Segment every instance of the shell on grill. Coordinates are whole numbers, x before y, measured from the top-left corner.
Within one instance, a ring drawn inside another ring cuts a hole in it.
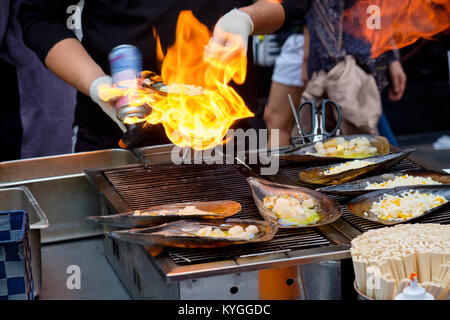
[[[378,183],[378,184],[389,181],[402,176],[407,175],[413,177],[417,177],[430,178],[435,181],[442,184],[450,184],[450,175],[443,172],[430,171],[420,170],[405,170],[403,171],[399,171],[388,173],[383,174],[363,179],[353,181],[338,185],[335,185],[319,188],[318,191],[332,194],[341,195],[357,195],[365,193],[372,192],[376,190],[383,190],[390,189],[392,188],[374,189],[366,189],[368,184]]]
[[[198,202],[193,202],[177,203],[158,206],[153,206],[145,210],[140,210],[138,215],[133,212],[124,213],[106,216],[92,216],[87,218],[93,221],[110,227],[127,228],[136,228],[147,227],[182,219],[224,219],[240,212],[241,206],[237,201],[224,200],[222,201]],[[194,207],[198,209],[209,213],[206,214],[200,214],[197,212],[180,214],[179,211],[187,207]]]
[[[433,185],[431,186],[410,187],[408,186],[400,187],[387,190],[381,190],[375,191],[358,196],[347,204],[347,208],[351,213],[364,219],[380,223],[386,225],[392,225],[409,221],[425,216],[450,204],[450,185]],[[399,196],[405,192],[413,190],[417,192],[430,194],[438,196],[441,196],[447,200],[447,202],[428,210],[417,216],[403,221],[392,221],[381,219],[371,212],[372,205],[384,197],[384,195],[390,195]]]
[[[345,136],[338,136],[348,141],[360,137],[364,137],[368,139],[371,147],[377,148],[377,154],[368,155],[360,154],[347,157],[331,156],[322,156],[317,154],[316,145],[316,141],[299,146],[295,146],[286,150],[281,151],[277,154],[273,154],[282,159],[297,162],[318,162],[327,163],[338,162],[344,160],[361,159],[373,156],[388,154],[390,150],[388,141],[385,137],[370,135],[349,135]],[[337,137],[329,138],[323,141],[323,145],[332,144],[336,141]]]
[[[135,229],[120,231],[114,231],[107,234],[109,237],[146,246],[155,247],[203,248],[223,247],[233,245],[262,242],[271,240],[275,234],[277,230],[265,221],[261,220],[239,219],[230,218],[223,221],[211,220],[181,220],[168,223],[153,227],[140,229]],[[231,227],[240,226],[244,229],[251,225],[256,226],[258,230],[254,237],[246,240],[227,236],[221,237],[203,236],[199,236],[195,233],[202,228],[207,227],[218,228],[226,233]]]
[[[313,184],[331,185],[336,184],[341,184],[369,174],[382,171],[398,163],[409,155],[414,149],[408,149],[403,151],[384,155],[366,158],[363,160],[372,163],[359,168],[346,170],[338,173],[327,175],[324,173],[340,164],[335,164],[305,169],[299,172],[299,180]]]
[[[251,187],[253,195],[254,201],[260,213],[266,220],[272,224],[275,224],[282,228],[296,228],[313,227],[331,223],[339,219],[342,214],[341,210],[338,204],[324,195],[317,191],[305,188],[281,184],[275,183],[259,178],[251,177],[247,179]],[[280,218],[270,209],[264,205],[264,198],[267,196],[281,196],[284,195],[288,195],[301,200],[313,199],[317,211],[320,216],[320,220],[314,224],[306,224],[297,223],[294,221],[287,221]]]

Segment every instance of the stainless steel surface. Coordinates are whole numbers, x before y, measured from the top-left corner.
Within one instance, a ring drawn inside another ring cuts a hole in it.
[[[181,281],[179,283],[180,299],[185,300],[259,300],[258,285],[258,271],[251,272],[237,273],[213,277],[212,277]]]
[[[306,290],[306,300],[341,300],[341,268],[339,260],[333,260],[331,261],[327,261],[316,264],[309,264],[300,266],[303,272],[303,277]]]
[[[143,247],[105,237],[104,242],[104,253],[106,258],[121,280],[130,295],[134,299],[149,299],[156,300],[179,299],[179,292],[177,283],[169,283],[164,280],[156,269],[152,260],[148,258],[147,253]]]
[[[131,163],[137,163],[137,160],[129,151],[120,149],[111,149],[105,150],[52,156],[2,162],[0,164],[0,188],[6,184],[19,184],[30,181],[55,177],[82,174],[84,169],[89,168],[93,168],[110,167],[124,165]]]
[[[233,259],[192,265],[180,266],[174,264],[172,260],[164,256],[156,257],[154,262],[162,272],[168,282],[176,281],[228,274],[232,273],[254,271],[285,267],[290,267],[305,264],[312,264],[332,260],[336,260],[345,259],[350,257],[349,248],[347,245],[335,245],[337,246],[322,247],[310,249],[298,250],[285,253],[272,253],[264,255]]]
[[[250,272],[235,273],[220,276],[180,281],[179,283],[180,299],[199,300],[214,300],[218,299],[227,300],[256,300],[260,299],[259,290],[259,271],[252,271]],[[297,277],[293,278],[285,278],[273,279],[273,281],[280,281],[279,284],[271,284],[275,287],[288,290],[290,286],[298,282],[298,300],[339,300],[341,296],[340,293],[340,265],[338,261],[327,262],[297,266]]]
[[[50,223],[50,227],[42,231],[42,243],[73,239],[103,234],[102,227],[86,220],[87,216],[104,214],[106,209],[100,200],[99,196],[86,178],[83,170],[88,168],[113,167],[139,163],[138,159],[129,151],[118,149],[106,150],[28,159],[0,163],[0,187],[27,186],[45,212]]]
[[[353,284],[353,286],[357,294],[357,299],[360,300],[375,300],[371,298],[370,298],[361,292],[358,288],[356,283],[356,279]]]
[[[112,239],[105,238],[105,254],[108,260],[126,287],[133,299],[174,299],[203,300],[226,299],[226,300],[259,299],[259,286],[258,282],[259,270],[277,268],[281,265],[277,263],[262,265],[264,259],[255,257],[253,267],[243,260],[234,264],[230,261],[215,262],[217,270],[212,269],[210,264],[190,266],[188,271],[184,275],[182,270],[173,270],[173,273],[180,272],[177,276],[171,274],[169,278],[160,270],[161,258],[152,259],[144,247]],[[298,259],[292,259],[286,266],[297,267],[299,271],[296,281],[305,286],[300,292],[299,299],[321,299],[340,299],[340,263],[335,261],[305,265],[299,265]],[[286,279],[280,278],[281,283],[277,286],[289,285]],[[309,263],[316,259],[306,259],[299,264]],[[332,256],[339,260],[342,256],[337,254]],[[204,273],[198,272],[204,267]],[[240,269],[235,268],[239,263]],[[279,257],[286,257],[282,253]],[[331,255],[324,255],[325,258]],[[273,254],[270,258],[274,258]]]
[[[138,148],[133,149],[132,151],[142,163],[152,163],[150,164],[167,163],[171,160],[171,155],[176,145],[170,144],[166,144],[162,145],[153,146]]]
[[[43,300],[128,300],[131,298],[105,258],[103,246],[103,237],[98,237],[94,238],[84,239],[42,245],[43,277],[43,286],[38,299]],[[75,274],[70,269],[68,274],[68,266],[75,266],[79,267],[80,275],[80,288],[67,287],[67,282],[74,284],[71,280]]]
[[[29,238],[31,251],[32,267],[32,272],[34,283],[34,292],[35,296],[38,296],[42,287],[42,274],[41,251],[41,231],[49,226],[47,218],[34,197],[26,187],[14,187],[10,188],[0,189],[0,211],[5,211],[24,210],[28,214],[30,227]]]
[[[143,164],[163,164],[172,162],[175,163],[182,163],[186,164],[193,163],[202,163],[202,161],[209,163],[218,163],[218,161],[224,161],[224,155],[220,149],[207,150],[202,152],[200,151],[196,151],[188,147],[182,148],[176,146],[172,144],[168,144],[164,145],[160,145],[138,148],[133,149],[132,151]]]

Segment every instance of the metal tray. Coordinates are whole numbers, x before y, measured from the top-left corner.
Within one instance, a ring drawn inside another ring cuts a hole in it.
[[[41,252],[41,230],[46,229],[49,225],[47,218],[37,202],[27,187],[14,187],[10,188],[0,189],[0,211],[5,211],[22,210],[26,211],[29,217],[30,229],[29,235],[32,261],[32,271],[34,283],[34,293],[37,297],[42,287],[42,275]]]
[[[128,150],[116,149],[105,150],[36,158],[4,162],[0,163],[0,187],[25,186],[30,190],[47,216],[51,227],[42,231],[42,242],[47,243],[56,241],[69,240],[104,234],[101,226],[92,223],[84,219],[88,216],[106,214],[106,209],[99,196],[86,178],[83,169],[120,166],[139,163],[138,159]]]

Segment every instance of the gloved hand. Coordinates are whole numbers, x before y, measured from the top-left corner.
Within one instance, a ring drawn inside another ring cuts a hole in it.
[[[214,29],[213,36],[207,45],[205,54],[206,58],[211,57],[226,62],[234,54],[239,54],[239,51],[243,50],[243,53],[246,54],[248,45],[248,37],[252,34],[254,27],[251,17],[246,13],[237,9],[233,9],[222,17],[217,23]]]
[[[102,76],[93,81],[90,87],[90,96],[93,101],[98,104],[101,108],[119,127],[125,133],[127,129],[123,122],[117,118],[116,114],[116,110],[113,104],[113,102],[122,97],[119,91],[109,96],[104,101],[99,95],[99,87],[104,86],[108,87],[112,87],[112,78],[109,76]]]

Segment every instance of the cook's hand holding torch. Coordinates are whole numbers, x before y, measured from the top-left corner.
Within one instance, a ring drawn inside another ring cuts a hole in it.
[[[126,125],[122,121],[118,119],[116,109],[114,105],[114,102],[119,99],[123,96],[118,90],[116,94],[105,97],[101,97],[99,88],[112,87],[113,83],[111,76],[102,76],[93,81],[90,87],[90,96],[93,101],[98,104],[101,108],[118,126],[123,132],[127,131]]]

